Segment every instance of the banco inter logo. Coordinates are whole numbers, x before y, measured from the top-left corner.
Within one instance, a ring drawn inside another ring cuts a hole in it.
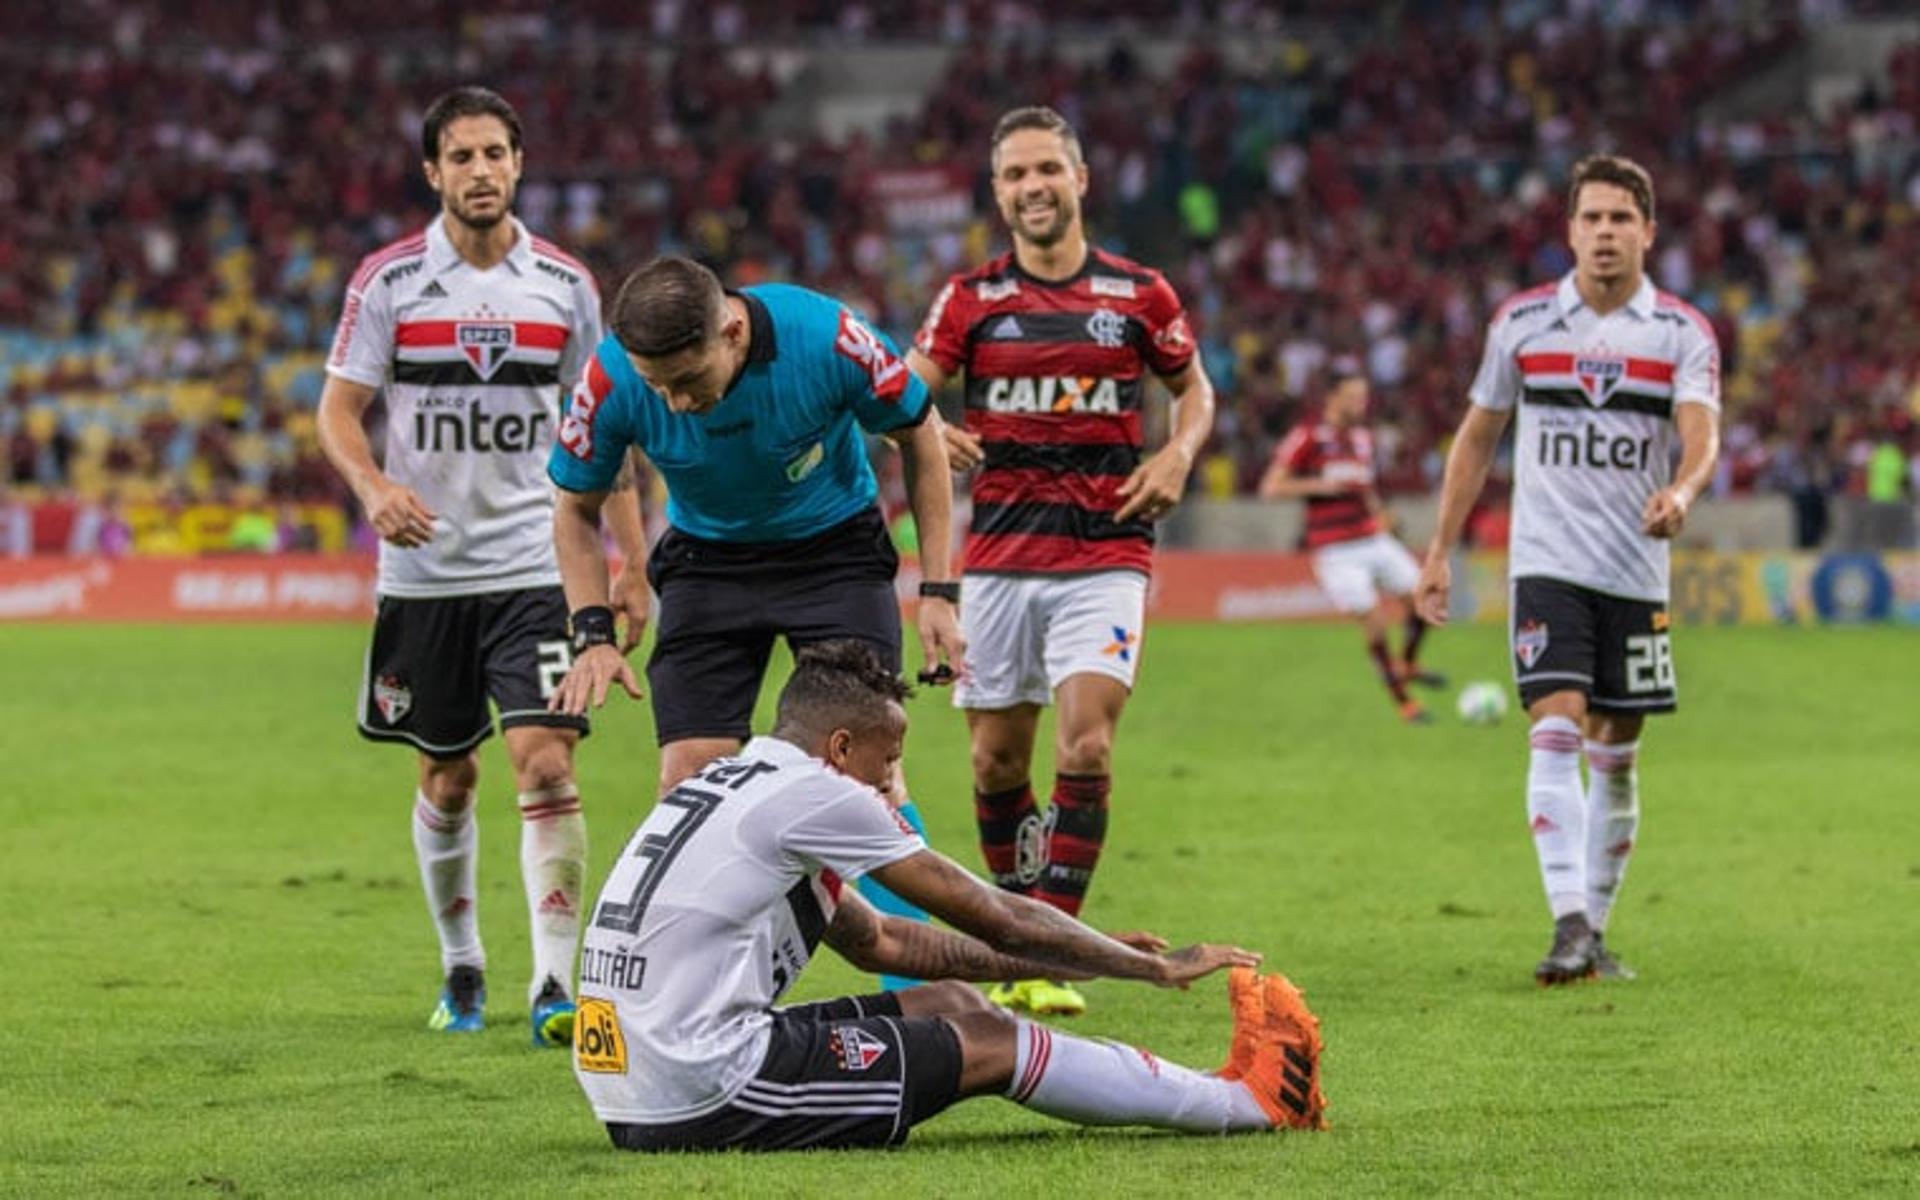
[[[1583,467],[1614,470],[1647,471],[1652,461],[1653,438],[1649,436],[1607,435],[1594,423],[1590,421],[1578,429],[1541,427],[1538,440],[1538,461],[1545,467]]]
[[[455,329],[456,344],[482,380],[489,380],[498,368],[510,355],[515,345],[515,326],[510,322],[458,322]]]
[[[545,443],[545,431],[551,419],[547,412],[538,410],[528,413],[491,413],[476,397],[466,404],[455,401],[441,405],[422,404],[414,410],[414,445],[420,449],[438,452],[491,452],[520,453],[541,449]]]

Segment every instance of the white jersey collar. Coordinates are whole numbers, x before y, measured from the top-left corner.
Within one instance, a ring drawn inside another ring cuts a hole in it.
[[[430,274],[440,274],[459,266],[469,265],[454,246],[445,227],[447,217],[444,211],[429,224],[426,232],[427,266]],[[509,214],[507,219],[514,231],[514,241],[503,261],[514,269],[516,273],[524,274],[532,265],[531,237],[527,229],[516,217]]]
[[[1653,316],[1657,300],[1657,291],[1650,277],[1643,273],[1640,284],[1625,306],[1626,310],[1637,318],[1644,320]],[[1569,271],[1561,280],[1556,290],[1556,302],[1562,316],[1570,316],[1587,306],[1577,287],[1574,271]]]

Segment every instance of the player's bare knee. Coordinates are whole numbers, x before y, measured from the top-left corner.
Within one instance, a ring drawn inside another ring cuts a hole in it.
[[[1017,1056],[1018,1020],[1002,1010],[989,1005],[985,1010],[943,1016],[960,1041],[962,1063],[960,1093],[968,1096],[1005,1090],[1012,1079]]]
[[[1086,730],[1076,731],[1065,737],[1057,748],[1056,765],[1061,772],[1072,774],[1109,774],[1114,733],[1110,727],[1099,726]]]
[[[454,759],[422,758],[420,787],[429,804],[444,812],[464,812],[472,806],[478,778],[478,760],[470,754]]]
[[[958,980],[941,980],[912,987],[897,993],[904,1016],[954,1016],[974,1012],[996,1010],[975,986]]]
[[[516,785],[521,792],[541,792],[564,787],[573,781],[572,756],[568,747],[562,744],[543,746],[532,752],[516,768]]]
[[[982,791],[997,792],[1016,787],[1027,781],[1031,768],[1030,761],[1012,747],[976,744],[972,750],[972,766],[976,784]]]

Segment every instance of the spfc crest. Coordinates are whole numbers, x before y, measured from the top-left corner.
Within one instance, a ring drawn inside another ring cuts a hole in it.
[[[411,689],[398,676],[388,675],[376,679],[374,686],[374,701],[385,722],[390,725],[396,724],[411,710]]]
[[[1530,620],[1517,627],[1514,636],[1514,650],[1524,669],[1531,669],[1543,654],[1549,643],[1549,631],[1545,622]]]
[[[1596,356],[1577,356],[1574,363],[1574,373],[1582,390],[1591,404],[1597,407],[1605,404],[1615,387],[1625,374],[1625,360],[1621,358]]]
[[[515,347],[515,328],[511,322],[459,322],[456,327],[456,341],[459,348],[482,380],[489,380]]]
[[[854,1025],[842,1025],[834,1028],[830,1035],[830,1049],[843,1070],[851,1072],[865,1072],[887,1052],[887,1044]]]

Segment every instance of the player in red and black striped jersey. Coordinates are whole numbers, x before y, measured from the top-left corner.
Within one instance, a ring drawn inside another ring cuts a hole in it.
[[[1356,359],[1335,360],[1321,418],[1299,424],[1279,443],[1257,490],[1263,499],[1300,498],[1306,502],[1306,519],[1303,542],[1312,554],[1316,578],[1338,609],[1362,621],[1369,653],[1401,714],[1409,723],[1426,723],[1430,718],[1422,706],[1407,693],[1407,682],[1443,687],[1443,678],[1417,668],[1417,655],[1426,624],[1412,606],[1411,597],[1419,576],[1419,565],[1390,532],[1375,484],[1374,443],[1366,422],[1370,384]],[[1388,644],[1390,628],[1399,613],[1406,614],[1400,657],[1394,658]]]
[[[995,201],[1012,235],[1013,251],[948,282],[933,304],[907,362],[934,389],[958,372],[965,376],[965,422],[946,431],[955,469],[977,468],[963,579],[962,621],[969,647],[967,675],[956,686],[955,702],[968,713],[982,851],[998,884],[1078,913],[1106,835],[1113,733],[1136,676],[1155,523],[1180,503],[1193,462],[1211,430],[1215,400],[1178,298],[1161,274],[1089,245],[1080,212],[1089,177],[1077,136],[1058,112],[1037,106],[1008,112],[994,130],[991,160]],[[1053,807],[1044,822],[1037,812],[1029,771],[1040,710],[1049,700],[1058,706]],[[1176,416],[1168,445],[1144,456],[1141,418],[1150,373],[1172,393]],[[1070,987],[1032,981],[997,991],[996,998],[1041,1011],[1082,1012],[1085,1001]]]

